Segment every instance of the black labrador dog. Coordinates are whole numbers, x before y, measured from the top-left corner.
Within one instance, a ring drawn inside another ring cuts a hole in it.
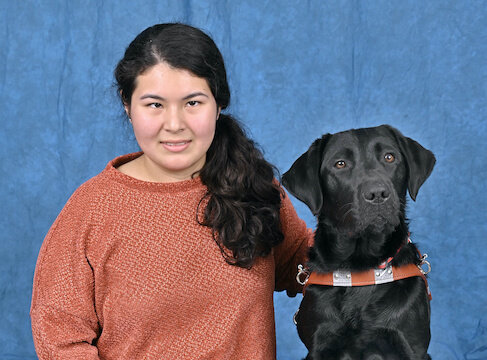
[[[300,156],[282,178],[283,184],[293,195],[308,205],[318,221],[314,245],[310,251],[306,272],[306,290],[299,309],[295,316],[299,335],[309,352],[306,360],[325,359],[402,359],[431,359],[427,352],[430,340],[430,315],[429,294],[422,264],[427,263],[409,238],[408,222],[405,215],[407,190],[414,201],[419,189],[432,172],[435,162],[434,154],[415,141],[402,135],[397,129],[387,125],[377,127],[357,129],[322,136],[313,143],[307,152]],[[326,278],[328,282],[312,281],[313,276]]]

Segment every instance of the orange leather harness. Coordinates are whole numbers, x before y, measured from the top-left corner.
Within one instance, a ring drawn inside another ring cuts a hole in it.
[[[392,266],[388,264],[384,267],[361,272],[351,272],[343,270],[339,270],[328,273],[318,273],[314,272],[310,273],[301,265],[298,266],[298,274],[296,278],[298,282],[303,286],[303,295],[305,295],[306,288],[310,285],[341,286],[358,286],[377,285],[387,283],[406,278],[419,276],[424,280],[428,296],[431,302],[432,297],[427,280],[425,275],[431,271],[431,266],[426,260],[428,254],[420,255],[421,261],[420,265],[413,264],[409,264],[399,267]],[[427,265],[427,271],[423,270],[422,265]],[[306,276],[303,281],[302,276]]]

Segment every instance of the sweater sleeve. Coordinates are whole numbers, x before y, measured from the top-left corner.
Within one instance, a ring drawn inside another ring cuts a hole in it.
[[[31,316],[32,329],[34,342],[39,359],[99,359],[98,350],[94,343],[100,331],[94,305],[94,279],[93,272],[85,253],[85,245],[89,232],[89,207],[78,188],[63,209],[49,231],[41,247],[34,276]]]
[[[281,210],[280,214],[281,220],[281,229],[284,235],[284,241],[275,248],[274,253],[276,268],[276,283],[275,287],[276,291],[287,290],[288,296],[295,296],[298,292],[302,292],[302,286],[297,283],[296,278],[299,264],[305,264],[308,254],[308,249],[312,244],[314,235],[314,231],[308,228],[303,220],[299,218],[294,207],[291,202],[289,196],[285,195],[282,200]]]

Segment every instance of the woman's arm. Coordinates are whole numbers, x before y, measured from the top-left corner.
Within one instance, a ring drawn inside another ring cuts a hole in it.
[[[31,312],[32,332],[37,353],[40,360],[47,359],[99,359],[95,343],[100,331],[98,320],[94,306],[94,278],[93,271],[86,256],[85,247],[86,240],[89,234],[89,216],[86,205],[81,201],[79,194],[75,193],[68,202],[58,217],[45,238],[38,257],[34,278]]]
[[[276,291],[287,290],[288,296],[293,296],[302,291],[302,286],[297,283],[296,278],[298,265],[306,263],[309,247],[313,244],[314,231],[308,228],[305,222],[299,218],[294,207],[291,202],[289,197],[286,193],[282,200],[280,215],[282,231],[284,235],[284,241],[274,249],[274,254],[276,266],[276,283],[275,287]]]

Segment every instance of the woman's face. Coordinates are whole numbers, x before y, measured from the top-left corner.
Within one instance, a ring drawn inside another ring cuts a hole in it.
[[[206,160],[206,153],[214,138],[216,123],[220,110],[217,105],[206,79],[198,77],[187,70],[171,68],[167,63],[160,63],[147,70],[136,78],[136,85],[131,100],[131,104],[124,106],[132,124],[135,136],[140,147],[144,153],[140,158],[141,170],[144,176],[156,182],[172,182],[190,179],[193,173],[201,170]]]

